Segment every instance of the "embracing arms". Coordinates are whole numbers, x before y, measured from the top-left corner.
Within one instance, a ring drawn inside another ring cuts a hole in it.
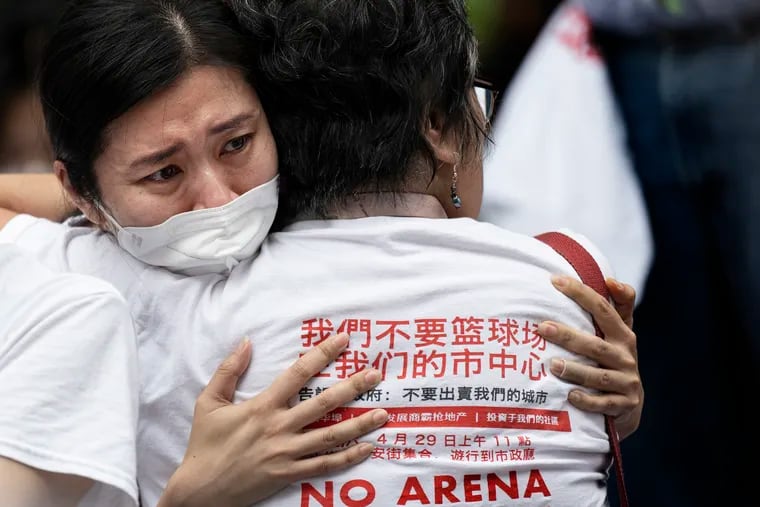
[[[158,507],[175,507],[246,506],[266,498],[289,484],[311,477],[338,471],[360,462],[369,457],[374,447],[368,443],[355,444],[333,453],[322,455],[316,454],[355,440],[386,423],[387,417],[385,410],[379,409],[322,429],[304,432],[305,427],[333,410],[350,402],[360,394],[376,386],[380,380],[380,373],[373,369],[365,370],[333,386],[316,397],[292,407],[287,403],[307,382],[341,354],[349,344],[348,334],[337,334],[308,352],[276,379],[270,387],[250,400],[235,404],[231,402],[238,380],[248,366],[251,354],[251,344],[246,341],[222,364],[197,400],[188,448],[180,466],[169,481]]]
[[[55,221],[61,221],[74,212],[76,208],[66,198],[62,187],[54,174],[0,174],[0,207],[16,213],[24,213]]]
[[[318,475],[328,474],[361,462],[371,454],[373,446],[368,443],[356,444],[336,453],[319,456],[319,452],[353,441],[385,423],[388,413],[380,409],[320,430],[304,432],[306,426],[376,385],[380,378],[376,370],[365,370],[323,392],[318,396],[291,408],[287,402],[308,380],[340,355],[348,343],[347,335],[337,335],[311,350],[279,377],[270,388],[248,401],[237,404],[230,403],[237,381],[245,370],[251,354],[250,344],[245,342],[222,365],[198,399],[189,445],[182,464],[170,480],[158,507],[203,507],[223,504],[233,506],[244,506],[264,499],[291,483]],[[644,400],[636,351],[636,336],[631,330],[635,293],[633,288],[610,279],[608,285],[615,304],[608,303],[592,289],[573,279],[561,278],[555,281],[556,288],[593,314],[606,336],[606,340],[555,322],[543,322],[538,330],[547,340],[597,361],[597,367],[558,358],[551,366],[552,373],[567,381],[598,392],[594,395],[583,389],[571,390],[569,401],[581,410],[614,415],[621,439],[633,433],[639,425]]]
[[[633,433],[639,427],[644,401],[644,392],[639,372],[636,336],[632,329],[635,292],[632,287],[612,279],[605,280],[614,303],[609,302],[591,288],[572,278],[562,276],[551,279],[554,286],[592,314],[605,336],[604,340],[592,334],[579,331],[557,322],[542,322],[537,331],[548,341],[595,361],[598,366],[592,366],[558,358],[553,359],[550,368],[553,374],[569,382],[598,391],[598,394],[591,394],[581,389],[572,390],[569,394],[569,402],[581,410],[606,414],[615,417],[617,431],[621,440]]]

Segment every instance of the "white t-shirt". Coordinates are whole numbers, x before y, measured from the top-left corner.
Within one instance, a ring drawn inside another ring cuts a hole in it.
[[[382,371],[386,380],[377,388],[331,418],[338,419],[377,406],[389,409],[393,422],[362,439],[378,445],[375,455],[360,465],[330,476],[294,484],[262,504],[275,506],[432,505],[600,506],[605,504],[609,446],[602,416],[575,410],[565,399],[573,386],[554,377],[547,368],[551,357],[573,357],[535,335],[535,325],[548,318],[594,333],[589,315],[551,286],[549,279],[554,272],[577,276],[571,266],[551,248],[532,238],[468,219],[376,218],[305,222],[270,237],[255,261],[240,263],[226,279],[213,275],[189,278],[126,263],[113,240],[100,233],[19,217],[10,223],[0,240],[12,238],[59,266],[104,275],[127,287],[137,320],[142,377],[140,430],[138,440],[138,475],[145,507],[155,505],[168,478],[182,460],[190,429],[195,399],[218,365],[245,335],[253,339],[253,361],[236,396],[245,400],[264,389],[305,350],[337,330],[352,331],[352,342],[347,353],[300,393],[306,399],[369,363]],[[608,275],[610,270],[593,246],[584,241]]]
[[[592,240],[611,261],[620,280],[633,286],[637,291],[637,303],[641,302],[654,251],[648,214],[642,191],[631,162],[626,142],[626,133],[602,58],[593,50],[589,20],[564,0],[544,26],[505,92],[493,128],[494,147],[484,161],[484,193],[480,219],[514,231],[532,235],[562,227],[577,231]],[[600,0],[604,5],[636,3],[636,0]],[[645,0],[653,4],[661,1]]]
[[[101,280],[76,274],[51,272],[26,252],[11,245],[0,245],[0,401],[0,455],[31,467],[51,472],[81,476],[94,480],[94,485],[83,498],[81,505],[124,507],[137,506],[136,464],[135,449],[137,414],[137,367],[135,339],[130,317],[121,295]]]

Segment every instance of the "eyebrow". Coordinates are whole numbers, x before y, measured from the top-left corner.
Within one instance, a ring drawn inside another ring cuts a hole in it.
[[[131,163],[129,167],[134,168],[139,166],[152,165],[157,165],[177,153],[181,147],[181,143],[177,143],[167,148],[139,158]]]
[[[148,154],[132,162],[129,167],[134,168],[140,166],[148,166],[157,165],[174,155],[181,149],[182,143],[177,143],[169,147],[153,153]],[[213,126],[208,130],[211,135],[217,135],[224,132],[238,128],[247,121],[254,119],[255,115],[248,113],[242,113],[228,120]]]
[[[215,125],[209,129],[209,133],[213,135],[219,134],[229,130],[233,130],[239,127],[244,123],[254,118],[255,115],[250,113],[241,113],[230,119],[219,124]]]

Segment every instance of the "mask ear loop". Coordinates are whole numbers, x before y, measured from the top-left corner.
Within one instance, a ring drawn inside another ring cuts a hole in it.
[[[122,230],[122,227],[120,225],[100,203],[97,199],[94,204],[98,211],[106,220],[110,226],[118,232]]]
[[[136,247],[140,249],[142,242],[142,238],[136,235],[127,232],[123,228],[109,212],[98,202],[96,202],[96,206],[98,210],[106,220],[110,226],[113,230],[114,235],[128,235],[130,239],[134,242]]]

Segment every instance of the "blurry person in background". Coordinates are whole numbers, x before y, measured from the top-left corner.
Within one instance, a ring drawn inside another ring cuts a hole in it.
[[[756,308],[760,293],[760,8],[758,0],[581,0],[595,26],[625,123],[634,165],[644,193],[654,235],[655,257],[643,300],[636,315],[642,378],[649,386],[647,405],[638,433],[623,445],[632,504],[653,507],[692,507],[728,504],[727,495],[746,503],[754,497],[753,466],[740,465],[754,458],[754,423],[745,413],[748,399],[754,398],[760,386],[755,372],[760,365],[760,314]],[[708,372],[708,378],[694,383],[695,372]],[[704,481],[706,487],[695,487],[696,480]]]
[[[545,2],[539,2],[520,16],[505,6],[523,7],[523,0],[511,0],[503,3],[470,0],[472,19],[477,22],[480,45],[486,47],[483,68],[498,82],[511,75],[508,82],[496,99],[497,111],[491,134],[494,144],[484,162],[485,186],[480,220],[514,231],[533,235],[548,230],[567,228],[581,232],[605,252],[621,278],[628,281],[636,290],[639,302],[653,257],[652,239],[644,199],[632,167],[622,123],[603,60],[591,41],[589,20],[582,9],[567,0],[553,9]],[[503,45],[522,48],[529,35],[535,37],[524,58],[516,60]],[[499,18],[506,13],[514,21],[507,23]],[[512,68],[516,62],[520,64],[513,76]],[[537,24],[548,15],[545,24]]]
[[[50,172],[52,168],[52,155],[44,128],[44,122],[35,83],[40,54],[50,28],[64,4],[64,0],[2,0],[0,4],[0,172]]]
[[[505,91],[548,18],[560,3],[560,0],[467,0],[468,13],[477,37],[481,64],[480,74],[490,80],[496,89]],[[494,114],[497,115],[501,101],[498,97]]]

